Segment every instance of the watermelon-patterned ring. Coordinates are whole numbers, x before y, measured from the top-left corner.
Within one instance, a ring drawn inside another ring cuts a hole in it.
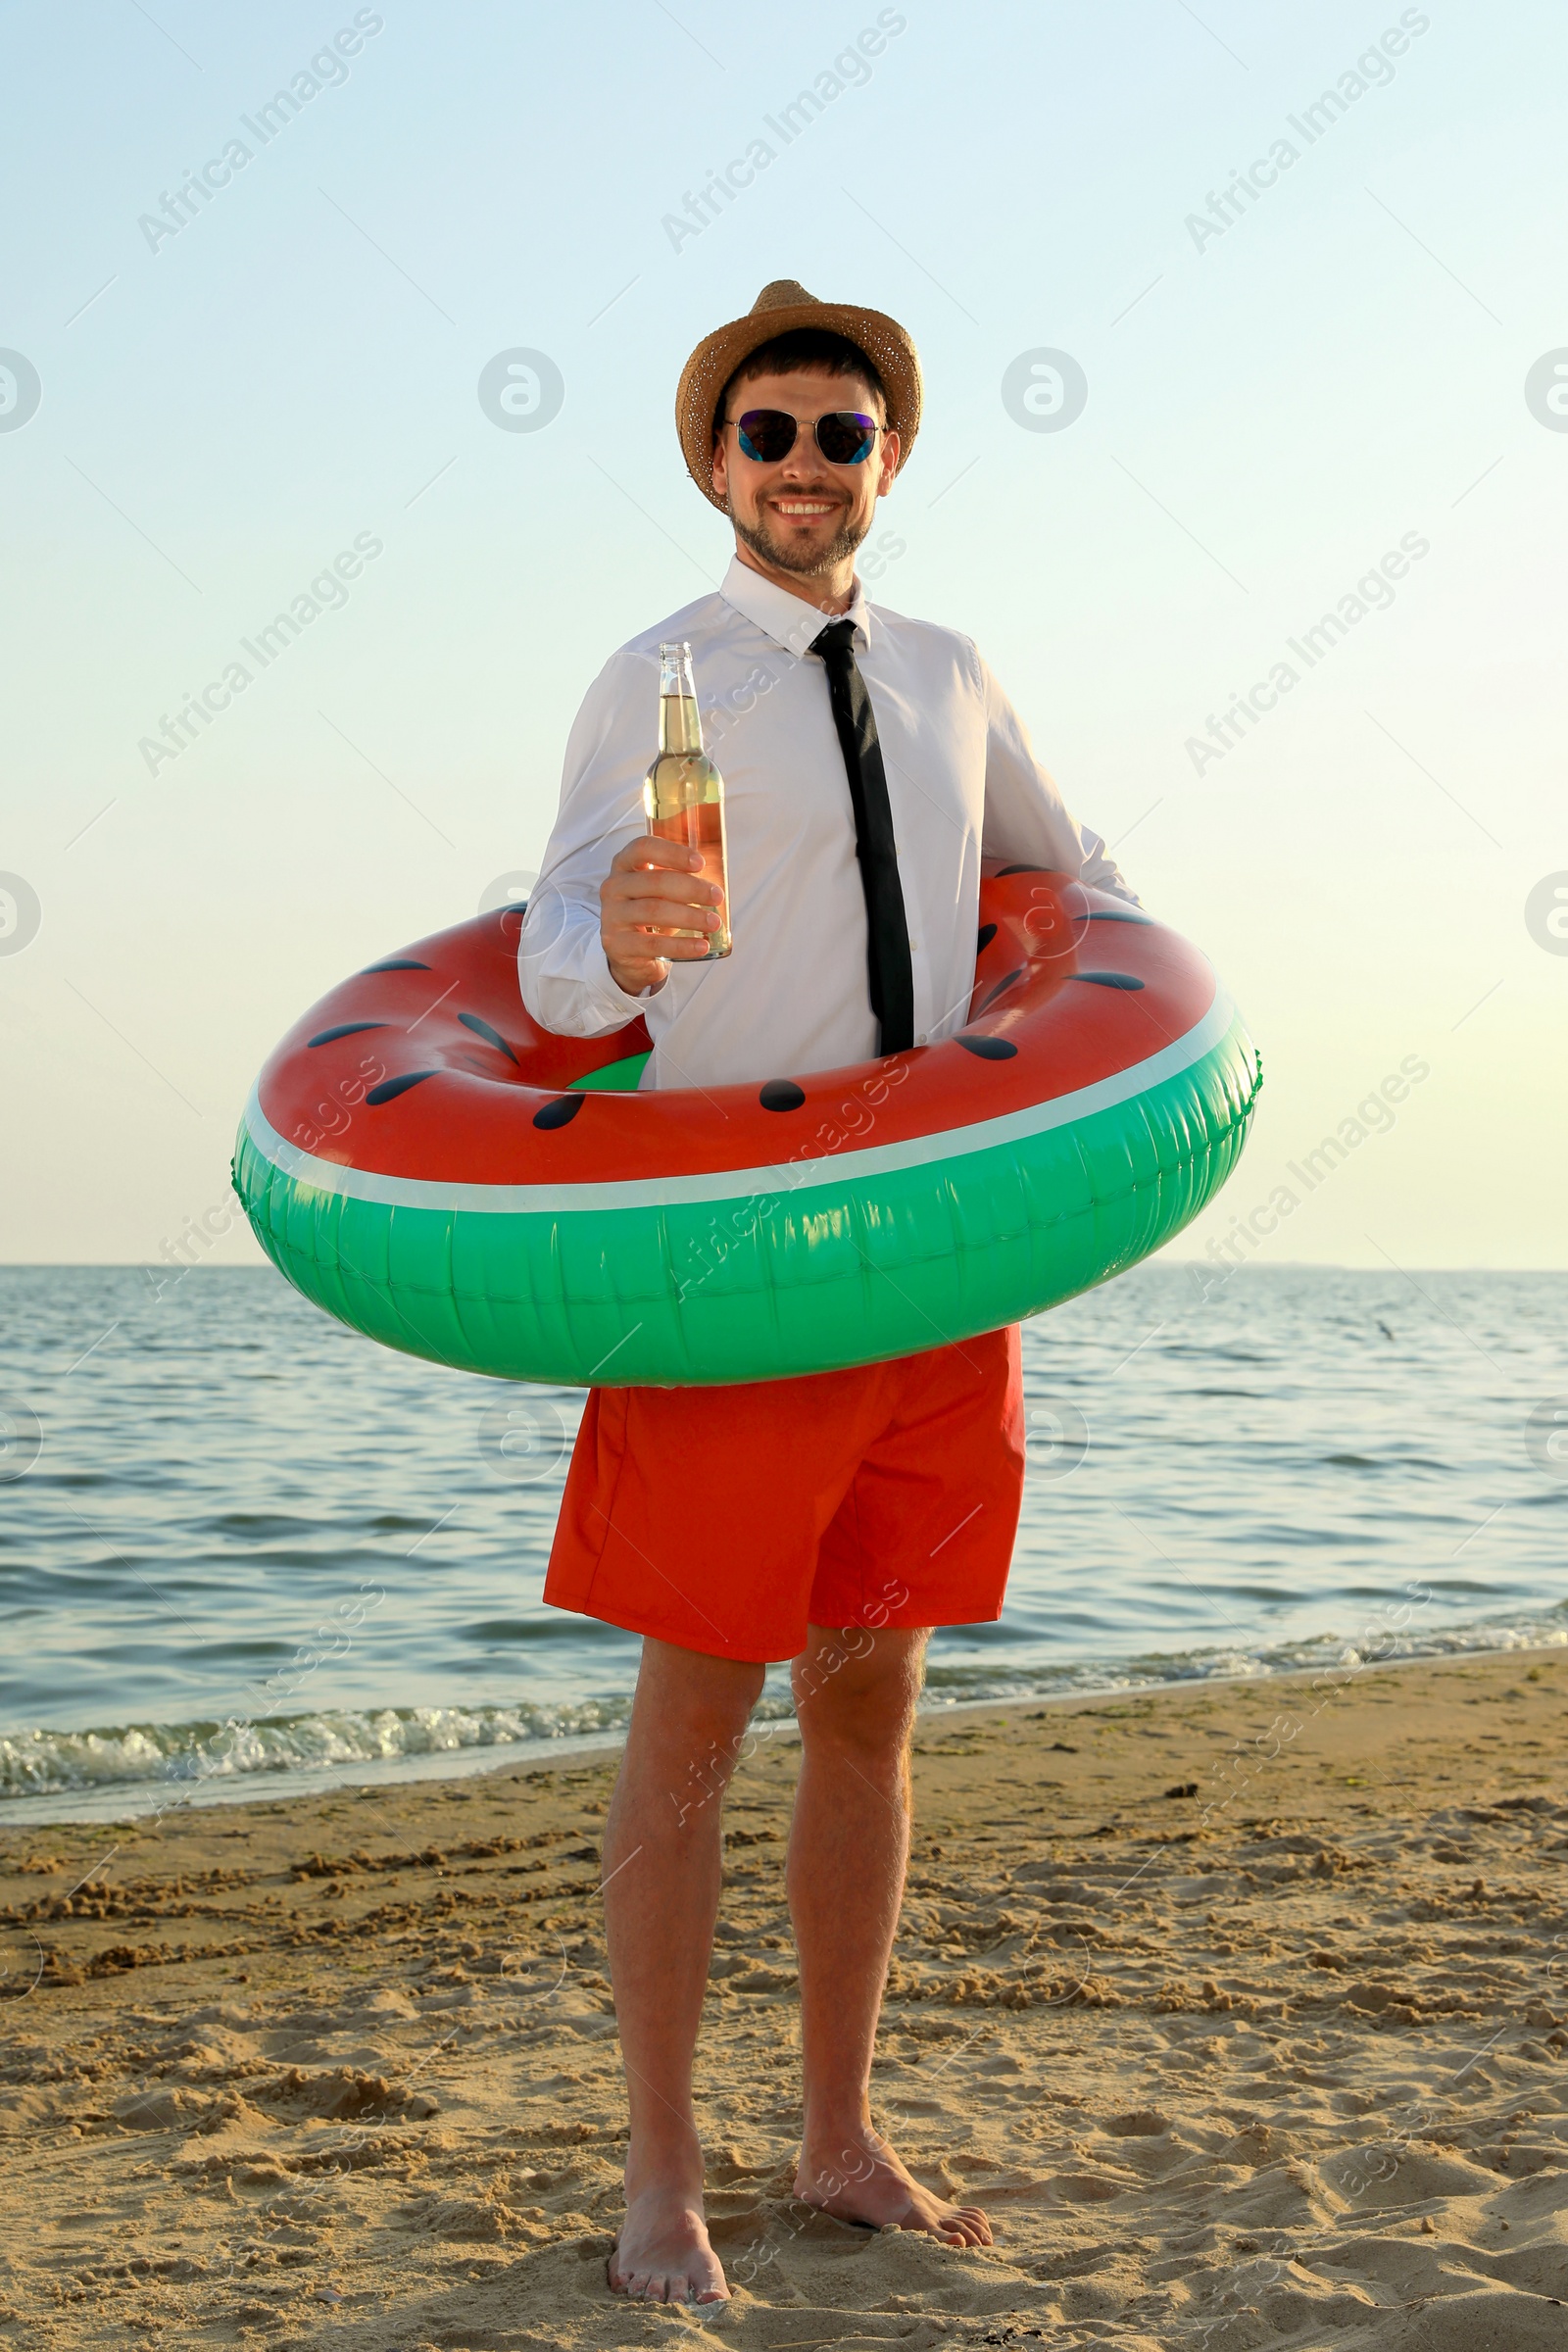
[[[268,1062],[242,1119],[234,1185],[263,1248],[303,1294],[365,1334],[405,1351],[499,1378],[576,1385],[698,1385],[785,1377],[903,1355],[991,1330],[1062,1301],[1145,1258],[1196,1217],[1237,1163],[1262,1077],[1256,1051],[1203,957],[1145,912],[1055,872],[986,861],[970,1019],[953,1039],[835,1072],[767,1073],[744,1087],[635,1091],[650,1042],[641,1023],[593,1041],[545,1033],[525,1013],[517,987],[517,908],[480,916],[380,960],[344,982],[298,1023]]]

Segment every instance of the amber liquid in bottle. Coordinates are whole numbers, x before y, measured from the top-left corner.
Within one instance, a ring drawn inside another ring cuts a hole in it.
[[[729,956],[731,949],[722,777],[703,749],[689,643],[661,644],[659,752],[648,771],[643,792],[650,835],[682,843],[701,854],[703,875],[720,889],[719,926],[715,931],[680,930],[678,936],[706,939],[708,960]]]

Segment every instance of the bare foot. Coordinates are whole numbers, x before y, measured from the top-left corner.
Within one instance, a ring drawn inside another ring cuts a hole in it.
[[[973,2206],[956,2206],[917,2183],[891,2146],[867,2125],[835,2145],[825,2140],[819,2150],[804,2150],[795,2184],[795,2195],[839,2219],[873,2227],[930,2233],[944,2243],[965,2246],[990,2245],[994,2236],[985,2213]]]
[[[710,2246],[701,2207],[678,2190],[656,2184],[628,2196],[625,2220],[606,2271],[611,2289],[633,2298],[671,2302],[713,2303],[730,2299],[723,2270]]]

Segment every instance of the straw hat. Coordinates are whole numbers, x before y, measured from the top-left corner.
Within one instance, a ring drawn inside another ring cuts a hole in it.
[[[901,439],[900,469],[907,457],[918,428],[923,393],[916,350],[906,331],[888,316],[856,305],[819,302],[795,280],[776,280],[763,287],[748,315],[713,331],[697,346],[682,371],[676,399],[676,424],[688,471],[710,502],[724,511],[711,486],[712,419],[720,390],[739,365],[762,344],[799,327],[814,327],[842,335],[865,353],[878,369],[888,392],[888,425]]]

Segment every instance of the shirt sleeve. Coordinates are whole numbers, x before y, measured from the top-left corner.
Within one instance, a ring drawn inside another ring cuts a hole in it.
[[[566,1035],[597,1037],[624,1026],[645,1011],[650,994],[630,996],[612,977],[601,939],[599,888],[617,851],[647,828],[642,797],[655,699],[650,662],[624,651],[613,656],[588,691],[567,739],[559,810],[520,930],[518,950],[519,988],[526,1010],[544,1029]]]
[[[1076,875],[1084,884],[1115,894],[1134,906],[1141,904],[1109,856],[1101,836],[1080,825],[1066,808],[1054,780],[1037,760],[1024,725],[988,665],[977,656],[984,687],[987,730],[983,852],[988,856],[1044,862],[1054,869]]]

